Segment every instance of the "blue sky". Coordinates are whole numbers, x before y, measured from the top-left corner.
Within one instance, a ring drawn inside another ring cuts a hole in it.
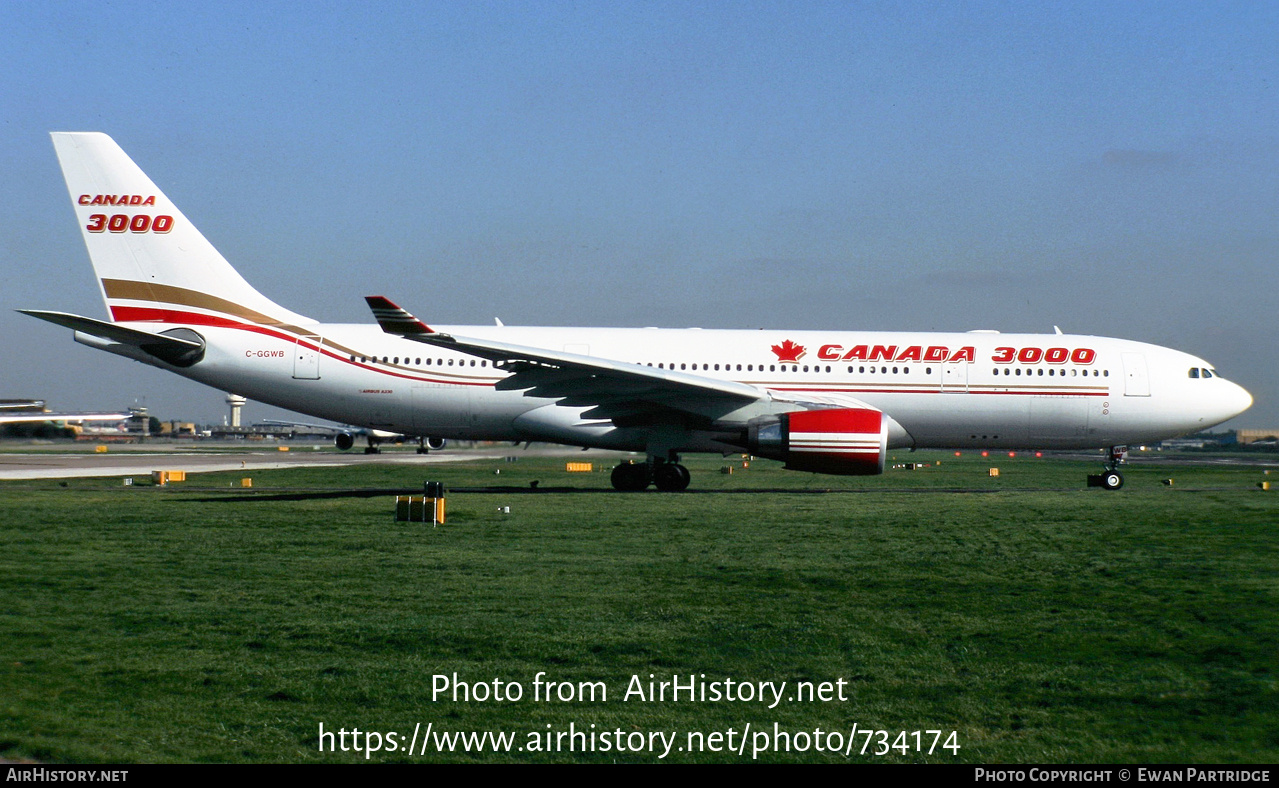
[[[532,324],[1040,331],[1063,330],[1150,341],[1199,354],[1252,391],[1258,403],[1235,426],[1278,427],[1279,224],[1279,5],[1266,3],[915,3],[225,3],[8,3],[0,48],[0,249],[5,273],[0,328],[11,340],[0,345],[0,396],[38,396],[61,408],[116,408],[141,399],[161,418],[219,421],[225,409],[219,392],[74,344],[66,332],[11,312],[26,307],[104,314],[49,140],[52,130],[97,130],[111,134],[239,270],[266,295],[318,320],[367,322],[362,294],[385,294],[433,322]],[[251,420],[281,413],[250,403]]]

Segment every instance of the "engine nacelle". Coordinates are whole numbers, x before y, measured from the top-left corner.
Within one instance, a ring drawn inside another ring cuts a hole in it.
[[[442,450],[447,444],[447,440],[443,438],[433,437],[427,437],[425,440],[426,447],[434,451]]]
[[[335,444],[338,449],[343,451],[351,449],[354,444],[354,436],[350,433],[344,432],[336,435],[335,440]]]
[[[841,475],[876,475],[884,472],[887,454],[890,419],[882,412],[869,408],[837,408],[791,412],[760,420],[749,428],[749,449],[753,454],[784,461],[786,469]]]

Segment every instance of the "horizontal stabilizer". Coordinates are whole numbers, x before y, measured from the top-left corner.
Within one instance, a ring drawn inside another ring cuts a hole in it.
[[[167,334],[157,334],[130,328],[117,324],[67,313],[35,310],[16,310],[22,313],[101,339],[138,348],[150,355],[174,365],[182,367],[190,366],[203,358],[204,342],[195,332],[184,329],[177,329],[188,334],[184,337]]]

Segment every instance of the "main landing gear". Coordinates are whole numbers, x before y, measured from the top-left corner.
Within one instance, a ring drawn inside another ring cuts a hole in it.
[[[684,491],[689,485],[691,477],[689,471],[676,460],[670,461],[650,457],[645,463],[623,463],[614,468],[611,475],[611,482],[616,490],[631,492],[644,490],[651,484],[661,491],[670,492]]]
[[[427,454],[432,450],[442,450],[447,444],[447,440],[443,438],[422,436],[418,438],[418,443],[417,454]]]
[[[1121,488],[1124,482],[1122,474],[1118,470],[1119,466],[1125,461],[1128,453],[1126,446],[1114,446],[1110,448],[1108,460],[1105,465],[1105,473],[1088,475],[1088,486],[1095,486],[1110,490],[1116,490]]]

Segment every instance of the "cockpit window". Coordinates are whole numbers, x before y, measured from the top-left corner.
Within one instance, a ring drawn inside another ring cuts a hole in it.
[[[1202,369],[1202,378],[1213,378],[1213,371],[1209,369]]]
[[[1199,378],[1200,374],[1199,368],[1189,368],[1189,377],[1193,379]]]
[[[1195,379],[1207,379],[1212,378],[1216,375],[1213,370],[1206,368],[1190,368],[1188,373],[1190,378]]]

